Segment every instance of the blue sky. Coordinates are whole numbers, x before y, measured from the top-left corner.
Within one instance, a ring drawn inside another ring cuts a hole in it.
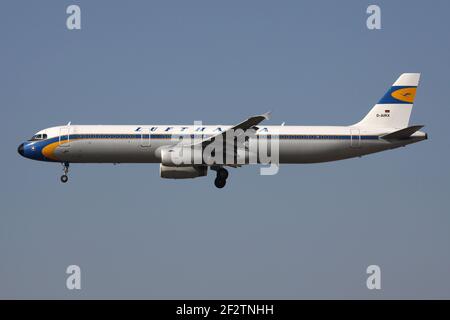
[[[449,205],[449,144],[448,140],[450,52],[448,16],[450,2],[441,1],[377,1],[382,13],[382,30],[370,31],[366,27],[368,1],[3,1],[0,13],[0,74],[1,132],[3,139],[0,192],[0,298],[450,298]],[[422,76],[410,124],[425,124],[430,140],[408,147],[360,158],[325,164],[283,166],[276,176],[260,176],[256,166],[231,170],[227,186],[222,191],[213,187],[213,176],[187,181],[161,180],[156,165],[72,165],[68,185],[59,183],[60,165],[25,160],[16,153],[17,146],[39,129],[67,123],[82,124],[192,123],[196,119],[208,124],[235,124],[251,115],[273,111],[268,124],[348,125],[362,118],[402,72],[422,72]],[[68,291],[65,286],[67,265],[78,264],[82,271],[82,291]],[[82,31],[66,30],[66,6],[78,3],[82,13]],[[382,269],[382,291],[367,290],[365,268],[374,263]]]

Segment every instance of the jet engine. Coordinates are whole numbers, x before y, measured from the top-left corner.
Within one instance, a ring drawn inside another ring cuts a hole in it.
[[[160,178],[177,179],[183,179],[201,177],[207,175],[208,167],[203,165],[193,166],[169,166],[160,164]]]
[[[185,166],[200,165],[202,162],[202,152],[194,152],[191,147],[174,147],[170,148],[164,148],[160,150],[160,155],[161,163],[166,166]]]

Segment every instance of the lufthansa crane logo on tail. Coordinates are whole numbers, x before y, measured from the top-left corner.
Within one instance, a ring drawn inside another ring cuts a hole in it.
[[[415,97],[416,91],[416,87],[406,87],[408,88],[404,88],[393,91],[391,94],[392,97],[403,102],[409,103],[413,103]]]

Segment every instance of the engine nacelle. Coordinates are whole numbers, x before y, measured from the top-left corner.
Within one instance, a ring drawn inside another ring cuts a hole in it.
[[[194,178],[208,175],[207,174],[208,168],[209,167],[200,165],[198,166],[167,166],[160,163],[160,178],[177,179],[181,179]]]
[[[202,162],[202,152],[195,152],[189,147],[177,147],[179,146],[171,148],[162,148],[160,151],[160,155],[161,163],[166,166],[174,167],[183,166],[187,166],[200,165]]]

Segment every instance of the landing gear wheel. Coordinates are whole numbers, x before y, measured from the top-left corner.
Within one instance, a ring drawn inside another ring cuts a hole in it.
[[[229,175],[227,170],[223,168],[221,168],[217,170],[217,178],[225,180],[228,178],[228,174]]]
[[[226,179],[222,179],[218,177],[218,178],[215,179],[214,183],[217,188],[222,188],[224,187],[226,183]]]
[[[66,183],[68,180],[69,164],[68,162],[64,162],[63,164],[62,162],[63,170],[63,174],[60,178],[60,179],[62,183]]]

